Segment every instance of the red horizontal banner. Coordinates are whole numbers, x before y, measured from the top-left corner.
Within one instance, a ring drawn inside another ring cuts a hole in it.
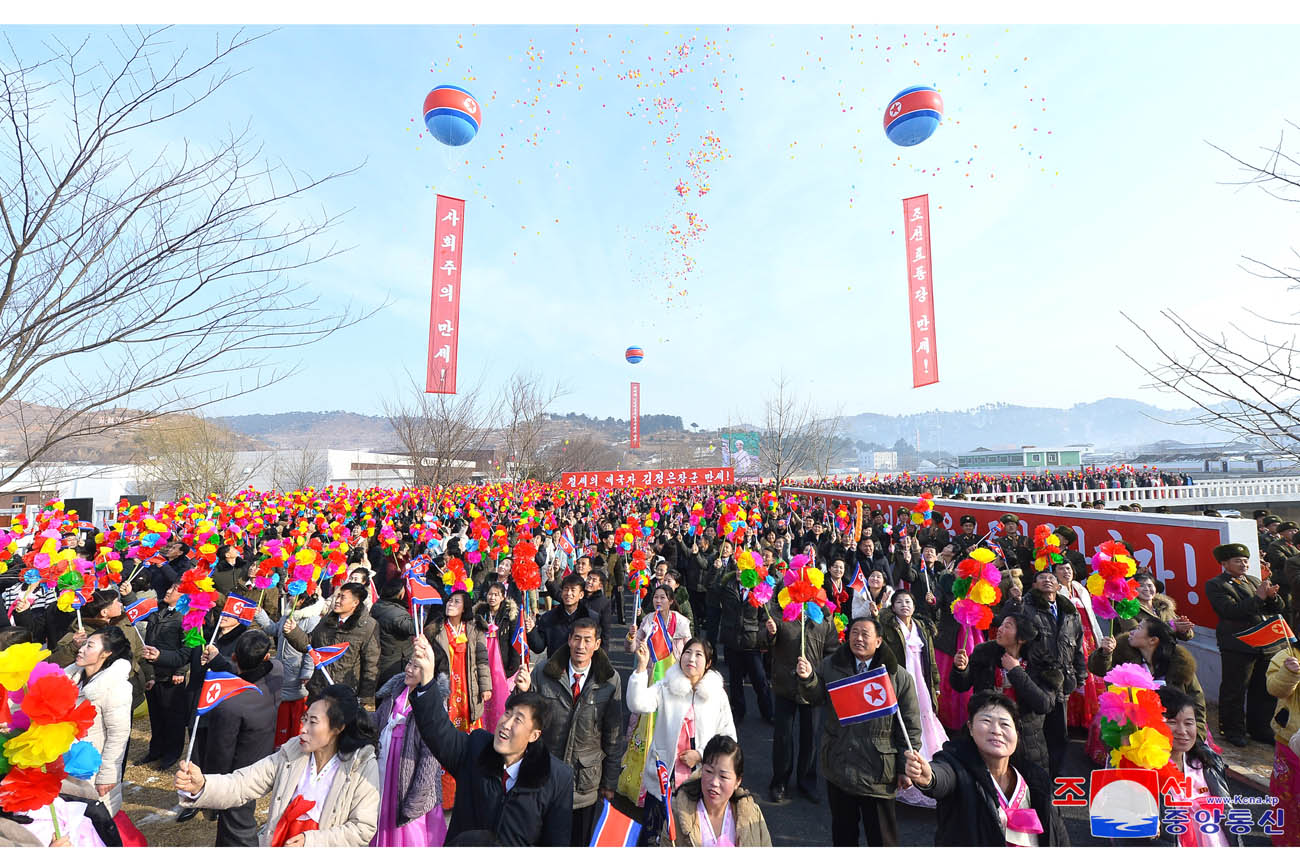
[[[657,470],[623,470],[592,472],[576,472],[562,473],[561,484],[565,490],[601,490],[643,488],[690,487],[706,485],[731,485],[734,481],[734,470],[729,467],[713,468],[696,468]]]

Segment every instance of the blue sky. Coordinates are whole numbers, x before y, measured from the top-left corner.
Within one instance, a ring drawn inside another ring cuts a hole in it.
[[[1240,255],[1289,265],[1297,210],[1252,188],[1224,185],[1240,175],[1207,141],[1252,158],[1300,117],[1293,58],[1298,28],[1290,26],[940,26],[627,26],[285,27],[242,52],[244,74],[172,133],[203,141],[247,121],[268,155],[313,175],[366,163],[306,203],[347,215],[334,239],[352,250],[309,274],[327,303],[391,296],[393,304],[368,322],[311,350],[313,372],[225,405],[218,414],[341,409],[372,413],[405,386],[407,369],[422,380],[427,336],[435,191],[467,198],[459,377],[497,385],[516,369],[542,369],[570,389],[556,409],[626,417],[629,379],[642,382],[642,412],[677,414],[708,428],[732,420],[756,421],[778,369],[827,410],[894,413],[968,407],[994,400],[1055,407],[1115,395],[1179,405],[1144,388],[1142,375],[1115,347],[1136,341],[1120,310],[1145,321],[1170,306],[1202,325],[1280,303],[1280,288],[1241,272]],[[940,385],[911,389],[900,199],[930,194]],[[453,151],[420,134],[422,97],[441,82],[467,87],[483,105],[484,125],[474,143]],[[894,92],[919,83],[941,88],[946,121],[933,138],[916,148],[897,149],[881,133],[882,111]],[[685,160],[708,134],[726,156],[707,165],[709,193],[700,197]],[[708,226],[686,245],[694,265],[686,275],[666,229],[689,211]],[[200,49],[234,28],[185,27],[172,40]],[[55,31],[7,27],[21,53]],[[622,358],[627,344],[644,346],[646,362],[631,368]],[[688,71],[668,78],[665,56],[675,56]],[[661,124],[653,99],[672,99]],[[686,199],[674,189],[682,179],[693,183]]]

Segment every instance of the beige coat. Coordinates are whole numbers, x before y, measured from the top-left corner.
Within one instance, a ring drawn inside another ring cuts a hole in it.
[[[96,708],[95,718],[84,739],[92,744],[101,755],[101,766],[93,780],[93,785],[115,785],[115,789],[102,799],[111,814],[121,808],[120,771],[123,755],[129,744],[132,721],[131,661],[120,657],[80,688],[80,696]],[[75,784],[81,781],[70,779],[64,783],[64,789],[73,794],[94,800],[99,797],[89,784]],[[65,667],[65,674],[80,685],[81,667],[74,663]]]
[[[366,847],[376,832],[380,806],[380,779],[375,750],[368,744],[349,756],[339,755],[341,764],[321,812],[320,829],[304,833],[307,847]],[[302,751],[298,738],[292,738],[278,751],[255,763],[229,774],[208,776],[203,789],[196,800],[182,799],[182,804],[197,808],[226,809],[272,794],[267,823],[259,832],[259,845],[268,846],[280,817],[292,799],[312,757]]]
[[[673,809],[676,821],[677,837],[673,843],[668,840],[666,830],[661,834],[660,844],[664,846],[689,847],[700,847],[702,840],[698,810],[700,799],[699,783],[697,779],[686,783],[673,797]],[[754,798],[742,788],[736,791],[731,800],[734,815],[736,834],[736,847],[772,847],[770,835],[760,808]]]

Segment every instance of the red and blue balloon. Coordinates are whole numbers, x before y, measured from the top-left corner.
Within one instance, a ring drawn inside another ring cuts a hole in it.
[[[625,354],[626,361],[631,364],[640,364],[644,357],[644,352],[640,347],[632,346],[626,349]]]
[[[898,146],[909,147],[922,143],[936,131],[942,119],[943,105],[942,99],[937,89],[927,86],[915,86],[903,90],[890,101],[884,116],[884,132],[891,142]]]
[[[453,85],[440,85],[429,92],[424,101],[423,111],[425,123],[431,135],[440,143],[450,146],[464,146],[476,136],[482,121],[481,109],[476,99],[468,91]]]

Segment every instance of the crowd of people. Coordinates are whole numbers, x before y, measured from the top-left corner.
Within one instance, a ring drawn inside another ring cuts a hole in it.
[[[1087,467],[1078,470],[1048,471],[1037,473],[987,473],[970,471],[945,475],[928,476],[905,473],[868,477],[864,475],[830,478],[801,483],[805,486],[860,492],[915,496],[927,491],[944,498],[959,498],[979,494],[1003,494],[1009,496],[1030,492],[1106,490],[1190,486],[1195,482],[1189,474],[1165,471],[1152,467],[1125,466]]]
[[[1277,565],[1261,577],[1241,544],[1215,549],[1224,572],[1207,583],[1223,665],[1217,732],[1207,728],[1206,694],[1186,642],[1196,631],[1151,573],[1137,572],[1135,614],[1100,620],[1087,590],[1090,562],[1068,526],[1055,527],[1062,553],[1044,561],[1019,516],[1006,513],[994,532],[977,534],[974,516],[940,516],[918,529],[905,508],[892,526],[879,510],[845,518],[845,509],[753,487],[594,493],[528,483],[424,490],[245,492],[234,499],[119,506],[118,520],[97,528],[52,505],[8,534],[0,654],[28,646],[62,667],[96,717],[86,734],[103,758],[94,778],[66,780],[59,801],[84,805],[81,830],[51,839],[27,831],[31,813],[0,812],[0,830],[19,844],[137,845],[142,838],[124,812],[123,781],[131,730],[148,728],[148,748],[134,761],[173,775],[177,820],[215,819],[217,846],[769,846],[772,839],[763,807],[798,796],[826,810],[825,840],[836,846],[900,844],[897,803],[934,811],[936,845],[1063,846],[1071,843],[1053,791],[1073,731],[1097,766],[1115,765],[1107,738],[1108,673],[1138,668],[1156,684],[1173,765],[1211,797],[1228,795],[1220,739],[1239,746],[1254,738],[1276,749],[1272,792],[1284,807],[1274,844],[1300,844],[1300,653],[1287,642],[1240,635],[1295,619],[1290,586],[1300,561],[1293,525],[1259,513],[1261,547]],[[979,550],[998,572],[998,598],[986,629],[958,621],[959,564]],[[846,682],[890,695],[889,710],[851,718],[839,701]],[[771,749],[771,778],[746,778],[741,725]],[[1241,837],[1220,831],[1161,836],[1151,844],[1227,846]],[[790,581],[816,573],[819,592],[790,606]],[[632,667],[619,672],[614,647],[630,652]],[[267,819],[258,821],[257,804],[269,797]]]

